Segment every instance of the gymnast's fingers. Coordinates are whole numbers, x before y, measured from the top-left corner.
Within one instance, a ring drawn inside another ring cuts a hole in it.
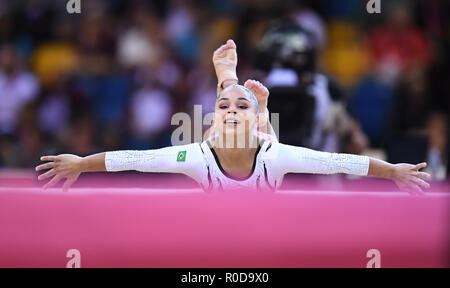
[[[39,159],[42,161],[55,161],[59,159],[58,156],[53,156],[49,155],[51,156],[43,156]]]
[[[48,162],[50,163],[45,163],[40,165],[35,168],[36,171],[46,170],[47,169],[54,168],[56,166],[55,162]]]
[[[67,179],[64,184],[63,187],[63,192],[67,192],[71,186],[76,180],[76,178],[72,178],[74,179]]]
[[[46,189],[47,189],[53,186],[59,182],[62,178],[60,175],[58,175],[54,176],[47,184],[45,184],[43,188]]]
[[[419,178],[413,178],[413,182],[420,187],[425,188],[423,189],[427,189],[430,188],[430,184]]]
[[[56,170],[54,168],[50,170],[43,174],[38,176],[38,180],[44,180],[56,174]]]
[[[418,172],[414,175],[419,178],[424,179],[430,180],[431,179],[431,175],[429,173],[423,172]]]
[[[408,189],[410,194],[413,195],[418,196],[420,195],[424,195],[424,192],[423,191],[418,185],[414,184],[410,184],[408,187],[410,188]]]
[[[423,163],[420,163],[414,166],[415,171],[416,170],[419,170],[423,168],[427,167],[427,163],[425,162],[421,162]]]

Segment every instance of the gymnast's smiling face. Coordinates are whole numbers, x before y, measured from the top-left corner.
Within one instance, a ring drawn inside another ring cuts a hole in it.
[[[240,136],[251,135],[250,133],[257,128],[258,113],[258,104],[254,95],[247,89],[242,86],[233,85],[233,87],[226,88],[219,96],[216,102],[215,109],[214,124],[219,135],[242,135]]]

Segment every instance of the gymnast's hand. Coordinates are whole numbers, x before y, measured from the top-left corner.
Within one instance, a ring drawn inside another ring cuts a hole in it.
[[[67,179],[63,186],[63,191],[67,191],[72,184],[78,179],[79,175],[83,172],[82,167],[82,157],[70,154],[63,154],[56,156],[43,156],[39,159],[42,161],[51,161],[40,165],[35,168],[36,171],[40,171],[50,169],[50,170],[43,174],[38,176],[38,180],[44,180],[53,177],[49,182],[45,184],[43,188],[46,189],[53,186],[63,179]]]
[[[414,195],[421,195],[424,193],[422,189],[427,189],[431,185],[422,179],[430,179],[431,175],[427,173],[418,171],[423,168],[424,168],[428,165],[424,162],[416,165],[406,164],[395,164],[393,171],[392,179],[397,185],[401,190],[404,190]]]
[[[218,80],[218,86],[222,85],[224,81],[228,80],[232,80],[237,83],[238,79],[237,77],[236,70],[238,60],[237,56],[236,45],[234,41],[230,39],[224,44],[214,51],[212,59]]]

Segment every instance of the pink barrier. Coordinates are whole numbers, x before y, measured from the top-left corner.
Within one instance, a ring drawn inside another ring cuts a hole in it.
[[[66,194],[56,191],[41,194],[38,189],[8,191],[8,187],[0,192],[0,267],[66,267],[68,250],[76,249],[81,252],[81,267],[318,267],[365,267],[369,259],[366,254],[369,249],[379,249],[381,267],[449,267],[450,219],[450,194],[436,194],[423,197],[412,197],[407,194],[395,193],[359,193],[303,192],[299,194],[221,194],[206,195],[194,193],[190,194],[153,194],[162,191],[141,190],[128,193],[127,188],[120,193],[103,194],[108,189],[98,190],[75,189]]]

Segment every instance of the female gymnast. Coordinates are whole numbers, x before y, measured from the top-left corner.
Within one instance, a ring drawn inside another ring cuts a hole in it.
[[[249,79],[243,86],[238,84],[236,72],[237,59],[236,46],[232,40],[228,41],[214,52],[213,61],[218,79],[218,95],[215,106],[215,114],[209,138],[203,142],[142,151],[110,151],[82,157],[70,154],[63,154],[56,156],[42,156],[41,161],[50,161],[36,167],[36,171],[51,169],[37,178],[41,180],[53,177],[44,187],[45,189],[54,185],[63,179],[67,179],[63,186],[64,192],[75,182],[81,173],[103,171],[112,172],[130,170],[146,172],[181,173],[193,178],[205,191],[237,189],[275,190],[280,186],[285,173],[306,173],[325,174],[344,173],[354,175],[379,177],[393,180],[400,188],[414,194],[423,193],[423,188],[429,188],[429,184],[423,179],[429,179],[431,175],[418,171],[426,166],[426,162],[415,165],[407,164],[392,164],[376,159],[358,155],[321,152],[305,148],[282,144],[277,141],[268,119],[267,102],[269,92],[261,83]],[[258,130],[271,134],[258,133]]]

